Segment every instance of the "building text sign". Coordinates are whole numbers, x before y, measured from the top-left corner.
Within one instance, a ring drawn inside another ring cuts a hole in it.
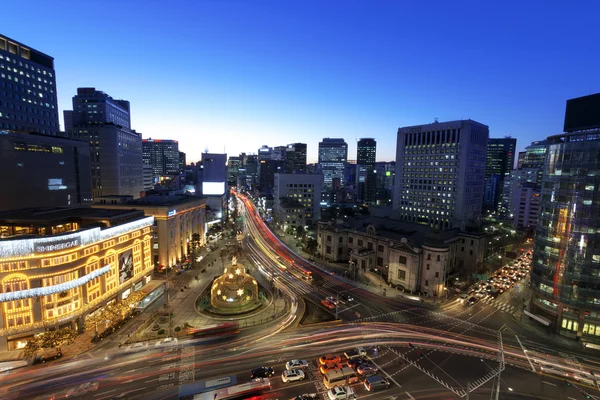
[[[59,241],[53,241],[45,242],[41,241],[35,244],[35,253],[45,253],[58,251],[65,250],[76,247],[81,245],[80,238],[74,238],[72,237],[67,239]]]

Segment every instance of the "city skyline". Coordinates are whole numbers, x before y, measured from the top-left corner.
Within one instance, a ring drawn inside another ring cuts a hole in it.
[[[37,28],[24,30],[19,19],[4,20],[2,34],[54,57],[61,129],[65,130],[61,111],[68,109],[78,87],[92,87],[131,102],[132,125],[146,138],[177,139],[191,162],[198,161],[205,150],[233,155],[256,152],[261,145],[275,146],[298,142],[308,143],[307,162],[317,162],[318,142],[325,138],[341,137],[347,141],[349,154],[356,154],[356,138],[373,137],[379,142],[377,161],[393,161],[397,128],[430,123],[436,118],[443,120],[473,119],[490,126],[490,137],[503,137],[508,134],[517,139],[518,152],[533,142],[561,132],[566,100],[599,91],[600,79],[593,69],[598,56],[586,50],[594,47],[593,18],[599,7],[591,2],[557,8],[505,3],[500,6],[467,3],[462,7],[440,3],[429,5],[382,3],[376,8],[352,2],[322,4],[318,3],[232,2],[178,2],[166,10],[133,1],[118,5],[119,14],[109,7],[80,3],[65,7],[34,1],[27,10],[28,20]],[[101,36],[85,16],[111,21],[111,29],[103,30]],[[20,4],[6,4],[5,13],[15,15],[25,10]],[[586,63],[572,62],[586,53]],[[554,29],[566,23],[570,29]]]

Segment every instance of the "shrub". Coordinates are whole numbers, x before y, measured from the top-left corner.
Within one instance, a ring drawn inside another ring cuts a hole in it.
[[[165,334],[165,330],[164,329],[160,329],[157,333],[159,335],[163,335]]]
[[[182,328],[178,326],[177,325],[174,329],[175,332],[179,332],[181,329]]]

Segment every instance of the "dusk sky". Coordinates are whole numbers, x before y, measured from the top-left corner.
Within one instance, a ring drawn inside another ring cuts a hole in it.
[[[215,0],[209,1],[107,0],[103,1],[12,1],[1,4],[0,32],[55,58],[60,114],[71,107],[71,99],[78,87],[92,87],[131,102],[133,128],[148,138],[178,140],[190,163],[199,159],[202,152],[255,153],[261,145],[277,146],[295,142],[308,143],[308,162],[316,162],[318,142],[325,137],[343,137],[349,144],[349,159],[356,159],[356,138],[371,137],[377,139],[377,161],[394,161],[397,129],[401,126],[470,118],[490,126],[490,137],[515,136],[520,151],[531,142],[562,131],[566,99],[600,92],[600,32],[597,21],[600,13],[599,1],[374,1],[259,1]]]

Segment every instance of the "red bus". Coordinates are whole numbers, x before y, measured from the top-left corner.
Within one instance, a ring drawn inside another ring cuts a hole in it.
[[[193,328],[188,330],[187,333],[192,336],[196,338],[218,335],[224,335],[238,333],[239,331],[239,324],[236,322],[228,322],[219,324],[206,326],[201,328],[193,329]]]
[[[258,396],[255,398],[262,398],[262,396],[258,397],[262,392],[271,389],[269,378],[265,378],[243,384],[236,385],[214,390],[213,391],[197,394],[193,398],[193,400],[244,400],[253,399],[253,396]]]

